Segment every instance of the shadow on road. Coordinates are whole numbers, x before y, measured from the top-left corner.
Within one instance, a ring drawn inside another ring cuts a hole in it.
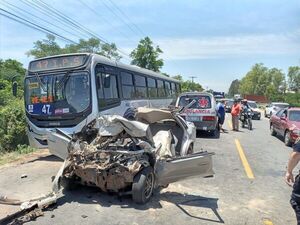
[[[196,219],[213,222],[220,223],[224,223],[223,219],[222,219],[217,210],[218,209],[217,198],[208,198],[200,196],[187,194],[183,194],[175,192],[162,192],[164,193],[155,192],[150,201],[146,204],[142,205],[134,203],[130,195],[119,196],[116,194],[111,194],[102,192],[97,188],[82,186],[77,189],[73,191],[69,191],[65,193],[65,196],[58,200],[57,204],[52,210],[64,204],[68,203],[77,202],[81,204],[97,204],[103,207],[119,206],[122,208],[133,208],[137,210],[160,209],[164,207],[160,204],[160,200],[166,201],[175,205],[184,213],[188,216]],[[189,212],[183,207],[188,206],[198,207],[200,212],[202,208],[208,208],[212,210],[212,211],[216,217],[216,219],[207,218],[199,216]]]
[[[193,218],[206,221],[220,223],[224,223],[224,221],[221,217],[217,210],[218,209],[217,198],[210,198],[199,196],[187,194],[183,194],[175,192],[166,192],[162,194],[160,196],[169,202],[174,204],[183,212],[187,215]],[[199,207],[199,211],[202,208],[210,208],[216,217],[216,219],[212,219],[198,216],[191,213],[187,211],[184,207],[184,206],[188,206]]]
[[[52,155],[47,155],[49,156],[44,156],[36,158],[32,160],[25,162],[27,163],[31,163],[39,161],[43,161],[56,162],[63,162],[63,160],[56,156]]]
[[[196,133],[196,138],[200,138],[215,139],[219,139],[220,137],[220,133],[219,131],[214,133],[213,132],[203,131],[198,130]]]

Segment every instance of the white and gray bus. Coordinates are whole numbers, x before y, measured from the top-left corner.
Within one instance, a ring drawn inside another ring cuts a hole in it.
[[[58,128],[66,134],[71,134],[79,132],[86,125],[96,119],[99,115],[112,114],[121,115],[129,119],[134,116],[134,109],[141,106],[160,108],[168,106],[176,97],[180,91],[180,85],[178,81],[158,73],[135,66],[127,65],[110,60],[100,55],[87,53],[80,54],[71,54],[54,56],[38,59],[30,62],[24,84],[26,117],[28,125],[28,137],[31,146],[37,148],[48,148],[49,141],[48,135],[53,128]],[[51,152],[57,155],[55,150],[49,148]]]

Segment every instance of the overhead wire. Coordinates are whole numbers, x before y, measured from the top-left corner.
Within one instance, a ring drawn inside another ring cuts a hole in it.
[[[148,36],[133,22],[132,21],[127,14],[122,11],[112,0],[108,0],[119,12],[121,14],[130,22],[141,35],[145,37],[146,36]]]
[[[1,15],[6,17],[23,24],[25,25],[26,24],[31,27],[35,27],[37,31],[38,30],[45,32],[43,33],[51,34],[57,37],[66,41],[74,44],[78,44],[78,43],[57,33],[41,26],[32,22],[28,21],[28,20],[21,17],[2,8],[0,8],[0,11],[5,12],[3,13],[0,12]]]
[[[136,36],[136,31],[121,17],[116,13],[115,12],[109,5],[104,2],[106,1],[101,0],[103,1],[101,1],[104,6],[116,17],[120,19],[119,20],[125,24]]]
[[[27,14],[34,18],[36,18],[48,24],[61,30],[66,32],[67,33],[72,35],[75,36],[80,39],[82,37],[63,28],[57,25],[46,20],[41,17],[35,15],[17,6],[5,1],[6,0],[2,0],[2,1],[6,7],[10,8],[13,12],[18,13],[24,17],[26,18],[26,15],[24,14]],[[37,23],[36,20],[35,23]],[[18,10],[15,10],[16,9]]]
[[[76,29],[73,25],[71,25],[65,21],[60,18],[59,18],[54,14],[48,10],[42,7],[41,7],[33,2],[31,2],[28,0],[19,0],[24,4],[25,4],[31,8],[34,9],[40,13],[44,15],[53,20],[57,21],[59,23],[63,23],[62,25],[66,26],[71,29],[74,30],[79,33],[86,38],[90,38],[92,36],[88,35],[80,30]]]
[[[42,6],[42,5],[62,18],[63,18],[68,21],[72,24],[80,29],[84,30],[88,33],[94,37],[98,39],[104,43],[109,45],[109,41],[95,33],[91,31],[90,30],[79,23],[71,18],[67,16],[58,10],[41,0],[32,0],[35,2]],[[127,57],[130,57],[128,53],[127,53],[123,50],[119,48],[117,48],[117,51],[123,55]]]
[[[114,25],[108,20],[98,12],[92,8],[87,4],[83,1],[82,0],[78,0],[78,2],[79,2],[90,11],[92,12],[102,20],[108,24],[112,27],[114,27]],[[127,35],[123,32],[121,30],[117,29],[117,33],[118,31],[120,35],[121,33],[121,36],[123,36],[128,40],[133,43],[133,40],[130,39],[128,35]]]

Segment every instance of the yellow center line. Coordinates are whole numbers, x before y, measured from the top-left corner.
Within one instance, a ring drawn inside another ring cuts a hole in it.
[[[230,128],[231,130],[233,128],[231,123],[232,122],[228,121],[228,125]]]
[[[264,219],[263,221],[264,225],[273,225],[272,221],[268,219]]]
[[[238,139],[235,139],[235,143],[240,157],[246,173],[249,179],[254,179],[254,175],[250,166],[245,155],[242,147]]]

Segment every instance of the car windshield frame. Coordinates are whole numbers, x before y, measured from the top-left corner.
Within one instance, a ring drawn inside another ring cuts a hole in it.
[[[33,116],[44,116],[49,117],[54,116],[62,116],[82,114],[84,112],[89,109],[92,103],[91,78],[89,71],[85,70],[78,71],[58,72],[57,73],[51,72],[40,75],[38,74],[31,74],[25,77],[24,84],[24,100],[26,113],[27,113]],[[86,88],[78,88],[81,81],[82,79],[82,84],[81,86]],[[36,93],[30,91],[32,89],[36,89]],[[48,81],[46,83],[42,81]]]
[[[295,122],[300,122],[300,110],[290,110],[289,113],[288,117],[290,121]],[[296,114],[297,120],[294,116],[294,118],[291,118],[292,113],[293,114]]]

